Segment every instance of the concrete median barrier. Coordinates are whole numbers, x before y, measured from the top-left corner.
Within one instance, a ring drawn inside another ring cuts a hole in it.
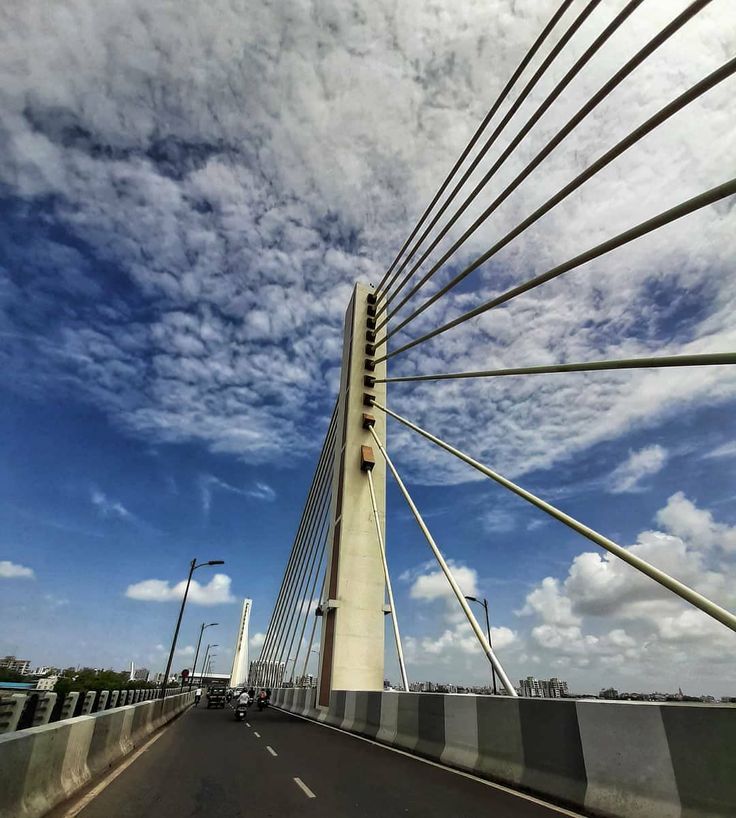
[[[736,812],[736,705],[719,705],[558,700],[418,693],[332,691],[329,708],[316,708],[314,690],[295,689],[276,694],[284,709],[340,728],[579,810],[587,815],[624,818],[734,818]]]
[[[193,703],[194,693],[184,693],[159,701],[148,701],[0,735],[0,818],[39,818],[101,774],[143,742],[159,727],[175,718]]]

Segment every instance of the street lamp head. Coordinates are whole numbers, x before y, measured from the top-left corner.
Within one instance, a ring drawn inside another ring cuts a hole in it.
[[[216,565],[220,565],[224,564],[224,560],[211,560],[207,562],[207,565],[213,566]]]
[[[219,625],[219,623],[215,623],[217,622],[213,623],[206,624],[205,627],[209,627]]]
[[[467,594],[465,598],[470,601],[477,602],[479,601],[476,597],[472,596],[467,596]]]

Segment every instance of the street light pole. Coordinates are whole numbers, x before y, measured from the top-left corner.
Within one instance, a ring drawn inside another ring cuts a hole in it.
[[[193,573],[198,568],[206,565],[208,566],[225,564],[223,560],[213,560],[203,563],[197,564],[196,558],[191,561],[189,573],[185,590],[180,608],[176,626],[173,637],[163,682],[161,700],[165,698],[170,673],[179,632],[184,610]]]
[[[217,642],[214,644],[208,644],[203,662],[202,668],[200,674],[200,685],[202,684],[203,676],[207,671],[207,662],[209,654],[210,648],[219,646]]]
[[[218,623],[210,623],[208,624],[202,623],[196,649],[192,672],[190,679],[189,686],[189,690],[191,691],[193,684],[194,677],[196,672],[197,661],[204,629],[220,624]]]
[[[492,644],[491,632],[489,620],[488,602],[486,598],[480,599],[470,596],[466,596],[465,598],[470,601],[480,604],[484,607],[488,641],[491,648],[493,647]],[[494,696],[497,694],[497,684],[495,670],[492,664],[491,666],[493,687]]]

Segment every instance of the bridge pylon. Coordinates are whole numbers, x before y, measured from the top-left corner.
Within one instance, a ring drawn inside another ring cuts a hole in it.
[[[385,495],[386,473],[383,458],[373,458],[372,439],[366,424],[373,423],[378,434],[384,441],[386,420],[384,413],[373,414],[367,394],[381,402],[385,401],[386,385],[373,383],[373,379],[385,377],[385,363],[373,363],[385,350],[375,346],[375,297],[373,288],[357,283],[345,316],[341,379],[338,405],[335,454],[328,544],[329,550],[323,611],[317,703],[327,707],[331,690],[382,691],[384,678],[385,586],[381,547],[373,515],[369,484],[364,469],[371,467],[379,520],[385,543]]]

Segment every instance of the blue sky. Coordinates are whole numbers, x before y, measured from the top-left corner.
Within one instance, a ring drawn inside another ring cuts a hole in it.
[[[354,280],[376,282],[550,11],[544,2],[446,5],[325,4],[286,11],[277,4],[182,4],[179,15],[137,3],[68,1],[39,16],[33,4],[0,10],[0,92],[6,116],[0,130],[0,615],[0,648],[40,663],[162,667],[177,610],[169,589],[184,578],[190,558],[226,560],[225,567],[196,573],[202,588],[187,612],[176,663],[185,668],[201,621],[217,621],[218,670],[229,670],[242,597],[252,597],[254,648],[265,629],[336,392],[342,318]],[[390,387],[390,405],[733,609],[736,603],[735,377],[727,368],[706,371],[609,373]],[[733,635],[644,584],[571,533],[393,424],[388,442],[437,538],[468,590],[489,596],[499,655],[511,675],[562,676],[576,689],[676,687],[719,694],[734,691]],[[391,375],[735,348],[734,204],[726,200],[389,362]],[[732,136],[733,79],[708,94],[606,170],[408,327],[401,340],[418,336],[501,290],[725,179],[736,158]],[[726,0],[716,0],[608,100],[495,215],[437,280],[442,283],[623,135],[735,53],[736,33]],[[449,603],[419,533],[394,489],[389,489],[388,547],[412,678],[482,681],[488,672]],[[496,193],[609,75],[682,7],[647,3],[574,82],[499,174]],[[505,143],[622,4],[603,2],[509,125]],[[158,600],[126,596],[129,586],[157,579]],[[472,206],[448,242],[478,214]],[[387,639],[387,673],[397,678]]]

